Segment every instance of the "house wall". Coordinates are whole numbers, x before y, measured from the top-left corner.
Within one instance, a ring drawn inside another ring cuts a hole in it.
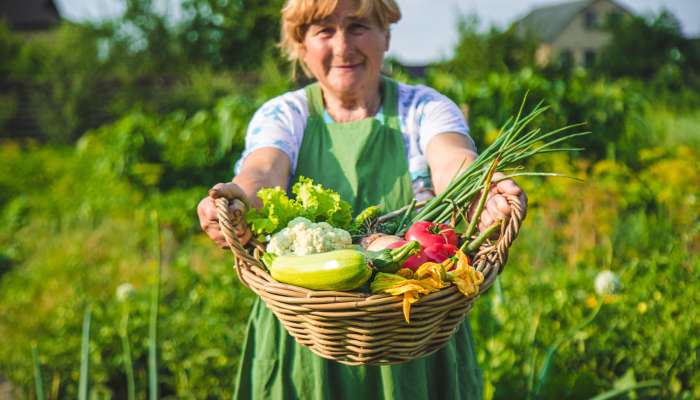
[[[602,27],[611,13],[618,12],[624,15],[628,12],[609,0],[600,0],[593,3],[587,8],[578,14],[571,22],[551,44],[551,56],[555,59],[562,56],[562,52],[571,51],[572,61],[575,65],[585,65],[585,55],[587,50],[598,56],[599,51],[610,39],[610,34],[602,30]],[[595,13],[597,17],[598,27],[593,29],[586,28],[586,16],[587,12],[591,12]]]

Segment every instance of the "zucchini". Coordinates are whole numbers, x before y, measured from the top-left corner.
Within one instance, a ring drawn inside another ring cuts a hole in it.
[[[368,265],[368,259],[363,252],[352,249],[343,249],[322,253],[300,256],[289,255],[285,256],[275,256],[267,253],[264,260],[273,278],[279,282],[315,290],[336,290],[340,291],[351,290],[358,288],[367,282],[372,274],[372,270]]]

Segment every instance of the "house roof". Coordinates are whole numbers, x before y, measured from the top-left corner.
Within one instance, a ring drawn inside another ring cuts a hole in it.
[[[0,3],[0,19],[5,19],[8,23],[11,29],[24,31],[29,30],[33,30],[46,29],[55,25],[60,21],[60,16],[53,0],[2,0]]]
[[[582,11],[596,0],[581,0],[553,5],[534,9],[524,17],[516,22],[516,32],[520,35],[525,36],[529,34],[534,35],[539,39],[547,43],[552,42],[563,29]]]

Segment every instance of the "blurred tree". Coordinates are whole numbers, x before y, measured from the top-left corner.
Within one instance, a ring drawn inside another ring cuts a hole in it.
[[[6,22],[2,19],[0,19],[0,76],[4,79],[9,76],[13,69],[13,64],[20,51],[21,43],[17,37],[11,32]]]
[[[700,55],[690,39],[684,37],[680,23],[674,15],[666,10],[662,10],[658,15],[645,17],[633,16],[618,22],[608,24],[608,28],[612,34],[612,38],[609,44],[602,50],[597,67],[598,72],[615,78],[622,77],[630,77],[642,79],[648,81],[658,77],[664,85],[681,86],[694,81],[697,88],[700,66]]]
[[[101,106],[106,100],[106,94],[98,79],[105,74],[107,66],[97,60],[98,41],[102,33],[94,26],[64,22],[53,32],[49,35],[34,38],[24,43],[14,62],[13,79],[31,85],[32,89],[29,93],[29,99],[34,117],[44,137],[52,141],[64,143],[72,141],[78,134],[95,125],[100,118]]]
[[[524,39],[517,36],[513,27],[503,30],[492,25],[487,31],[481,31],[481,23],[477,15],[460,15],[457,28],[459,33],[459,39],[454,51],[454,55],[452,59],[446,62],[444,66],[451,72],[471,77],[482,77],[494,72],[513,72],[529,66],[534,66],[535,59],[536,41],[528,39]]]
[[[125,10],[123,15],[115,20],[106,22],[102,26],[108,34],[103,46],[101,57],[105,58],[112,67],[112,71],[117,72],[119,76],[125,79],[154,75],[167,75],[181,72],[187,67],[183,57],[182,47],[178,40],[174,25],[169,16],[159,11],[152,0],[125,0]]]
[[[265,53],[274,47],[279,37],[280,26],[279,21],[283,0],[183,0],[182,7],[185,17],[178,34],[188,60],[198,60],[208,63],[217,69],[223,67],[251,69],[259,66]]]

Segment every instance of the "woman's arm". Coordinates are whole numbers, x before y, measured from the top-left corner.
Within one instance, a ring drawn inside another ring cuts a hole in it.
[[[471,143],[464,135],[457,133],[445,133],[435,136],[428,144],[426,154],[436,195],[445,190],[453,177],[467,168],[476,159],[477,154]],[[504,195],[519,196],[522,204],[527,206],[527,197],[520,187],[511,179],[507,179],[492,185],[487,202],[479,222],[479,230],[483,231],[498,220],[504,220],[512,212]],[[494,176],[494,180],[502,178],[503,174],[497,172]],[[469,212],[471,216],[475,209],[471,206]]]
[[[228,246],[219,228],[215,199],[219,197],[231,198],[240,198],[247,204],[257,207],[263,206],[257,196],[257,192],[262,188],[278,186],[284,188],[288,186],[291,168],[290,158],[283,151],[270,147],[264,147],[254,151],[247,156],[238,175],[229,183],[219,183],[210,190],[209,195],[200,201],[197,210],[201,226],[208,236],[222,248]],[[237,232],[240,241],[243,245],[250,239],[251,235],[247,228]]]
[[[245,159],[238,175],[233,178],[232,183],[239,187],[245,195],[250,204],[257,208],[261,206],[260,201],[257,197],[257,193],[260,189],[270,187],[280,187],[286,190],[289,183],[291,167],[291,162],[287,154],[278,149],[271,147],[265,147],[256,150],[249,154]],[[230,183],[223,186],[228,187],[232,186]]]
[[[477,157],[476,149],[472,145],[470,141],[463,134],[457,133],[445,133],[435,136],[428,144],[426,154],[431,173],[431,178],[436,194],[443,192],[449,184],[452,178],[472,164]]]

